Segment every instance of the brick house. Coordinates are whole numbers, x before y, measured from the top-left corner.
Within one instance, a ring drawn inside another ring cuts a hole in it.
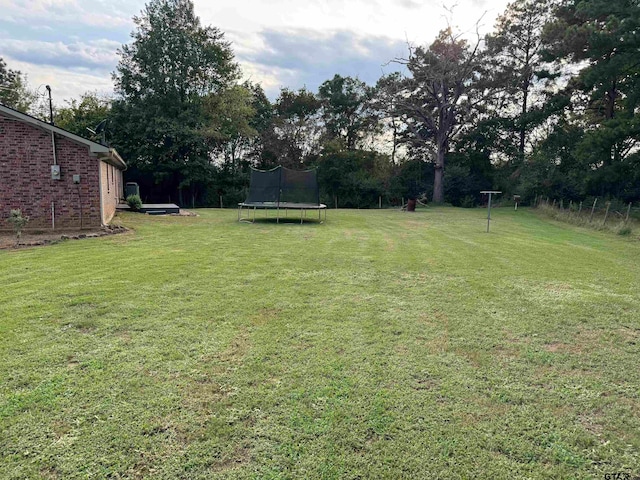
[[[24,215],[30,216],[28,229],[68,229],[93,228],[108,224],[115,214],[116,207],[123,195],[123,173],[127,166],[116,150],[84,138],[0,104],[0,231],[12,228],[7,219],[11,209],[21,209]]]

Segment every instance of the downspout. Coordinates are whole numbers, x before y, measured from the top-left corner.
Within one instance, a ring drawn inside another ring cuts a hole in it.
[[[57,156],[56,147],[55,134],[52,130],[51,135],[52,140],[53,160],[53,164],[56,165],[57,165]]]
[[[98,157],[99,188],[100,214],[100,218],[101,226],[105,226],[104,219],[104,213],[103,196],[102,173],[102,160]]]
[[[55,134],[53,130],[51,132],[52,145],[53,157],[53,165],[57,165],[57,151],[56,147]],[[51,93],[51,89],[49,85],[45,85],[49,95],[50,122],[51,125],[54,125]],[[55,203],[53,199],[51,203],[52,226],[52,230],[55,230]]]

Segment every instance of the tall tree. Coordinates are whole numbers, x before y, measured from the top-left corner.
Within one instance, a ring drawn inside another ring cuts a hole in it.
[[[219,93],[230,86],[238,77],[238,68],[229,44],[220,30],[211,26],[203,27],[195,14],[192,0],[152,0],[134,21],[138,28],[132,33],[133,41],[120,49],[120,61],[114,74],[115,88],[118,97],[113,106],[116,135],[115,142],[132,166],[133,173],[148,179],[150,174],[166,199],[178,192],[178,200],[182,202],[182,190],[205,180],[209,166],[212,135],[204,102],[206,96]]]
[[[26,76],[19,71],[10,69],[4,60],[0,56],[0,103],[16,110],[28,112],[35,100],[35,95],[28,90]]]
[[[257,134],[252,122],[256,115],[256,111],[253,105],[253,93],[248,86],[236,85],[217,94],[210,94],[205,100],[205,108],[210,118],[209,127],[211,137],[213,141],[213,150],[219,160],[229,164],[232,170],[237,169],[241,160],[245,157],[253,139]]]
[[[478,67],[477,61],[479,42],[470,48],[467,42],[458,35],[454,34],[451,27],[441,31],[433,43],[427,48],[419,47],[411,51],[408,59],[401,62],[408,68],[410,75],[397,83],[396,104],[402,115],[409,131],[418,144],[430,143],[435,148],[435,168],[433,192],[433,202],[438,203],[444,202],[444,191],[443,180],[446,157],[452,140],[464,125],[465,116],[471,112],[475,103],[472,97],[471,85]]]
[[[539,109],[543,106],[540,76],[540,71],[544,65],[541,54],[543,44],[542,37],[544,25],[551,19],[551,0],[516,0],[507,6],[506,11],[498,18],[494,32],[486,37],[487,48],[483,60],[487,65],[487,77],[491,80],[492,88],[502,91],[495,98],[494,105],[490,108],[491,116],[502,118],[500,123],[493,118],[494,125],[502,125],[504,131],[505,143],[509,143],[513,132],[517,133],[517,154],[518,164],[522,164],[524,160],[528,134],[534,126],[535,120],[530,113],[532,101],[537,103],[535,108]]]
[[[63,107],[57,109],[54,117],[56,125],[73,133],[96,140],[101,140],[103,136],[99,133],[94,135],[89,129],[93,130],[101,123],[104,134],[104,138],[108,141],[108,128],[107,123],[111,113],[111,98],[106,96],[102,96],[95,92],[86,92],[81,95],[79,100],[73,99],[67,102],[67,106]]]
[[[568,84],[573,94],[573,114],[570,121],[584,129],[585,133],[581,141],[574,145],[578,158],[584,159],[589,164],[585,174],[591,177],[585,193],[598,195],[629,196],[628,192],[637,190],[628,185],[628,178],[638,178],[633,172],[637,163],[637,152],[640,145],[640,63],[637,58],[640,47],[640,4],[635,0],[621,0],[614,2],[602,0],[570,0],[561,4],[556,11],[556,19],[546,27],[547,56],[558,63],[571,63],[580,73]]]
[[[264,166],[282,165],[293,168],[305,165],[318,150],[321,132],[320,115],[320,102],[312,92],[303,88],[297,91],[282,89],[280,94],[273,106],[273,115],[267,128],[261,134],[262,148],[262,157],[260,163]]]
[[[330,141],[340,140],[348,150],[353,150],[358,147],[361,140],[377,126],[377,119],[372,108],[371,101],[375,90],[356,78],[344,77],[336,74],[331,80],[327,80],[319,87],[318,96],[322,106],[322,116],[324,123],[326,139]]]

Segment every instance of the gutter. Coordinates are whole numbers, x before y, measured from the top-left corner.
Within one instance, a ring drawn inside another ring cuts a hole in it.
[[[108,148],[106,152],[102,151],[97,153],[98,158],[103,161],[123,171],[127,170],[127,166],[123,159],[120,156],[116,150],[112,148]]]

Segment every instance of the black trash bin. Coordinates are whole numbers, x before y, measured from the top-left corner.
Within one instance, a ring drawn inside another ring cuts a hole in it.
[[[125,186],[125,198],[127,198],[131,195],[136,195],[140,196],[139,185],[135,182],[127,182]]]

